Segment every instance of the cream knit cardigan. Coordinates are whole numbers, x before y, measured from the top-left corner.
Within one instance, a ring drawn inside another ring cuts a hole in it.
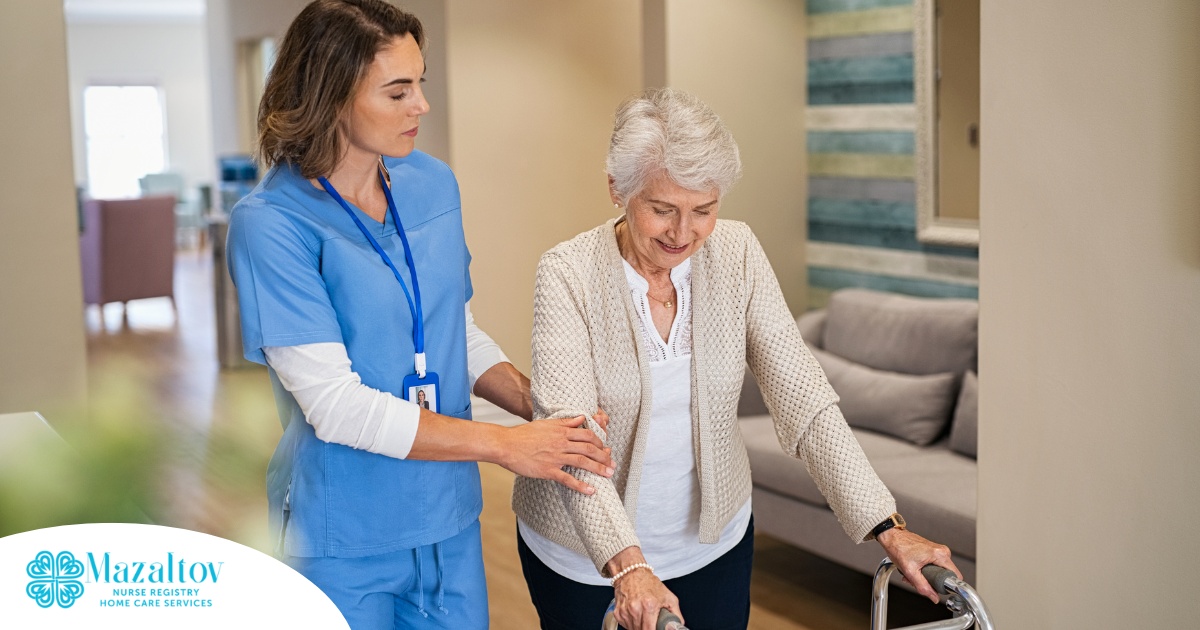
[[[691,288],[693,302],[692,397],[693,437],[701,495],[699,541],[712,544],[751,493],[750,465],[735,415],[747,362],[758,381],[784,451],[802,460],[852,541],[861,542],[872,528],[895,511],[894,499],[873,470],[836,405],[838,399],[820,367],[802,341],[769,262],[748,225],[719,219],[713,233],[692,257]],[[538,267],[534,306],[532,390],[535,418],[588,416],[588,424],[611,448],[616,471],[611,480],[574,468],[567,470],[597,489],[593,496],[582,495],[550,481],[518,477],[513,490],[513,509],[525,524],[554,542],[589,556],[606,577],[605,564],[622,549],[640,544],[635,532],[636,508],[651,407],[650,369],[615,237],[615,219],[558,245],[542,256]],[[589,417],[599,407],[610,415],[607,435]]]

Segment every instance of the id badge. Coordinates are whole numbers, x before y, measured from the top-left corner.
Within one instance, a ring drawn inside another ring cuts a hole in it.
[[[418,374],[410,374],[403,379],[402,386],[406,400],[438,414],[440,408],[439,399],[439,378],[435,372],[427,371],[425,377],[421,378]]]

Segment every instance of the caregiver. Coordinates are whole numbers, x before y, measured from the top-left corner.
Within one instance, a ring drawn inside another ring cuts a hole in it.
[[[595,489],[561,470],[568,465],[611,477],[611,456],[581,418],[538,420],[511,428],[471,422],[471,392],[529,420],[532,415],[528,381],[473,322],[469,306],[472,290],[457,182],[447,165],[414,149],[420,118],[430,110],[422,91],[424,33],[418,19],[383,0],[318,0],[306,6],[290,26],[267,81],[258,116],[258,157],[269,169],[256,189],[233,208],[228,242],[229,266],[238,291],[245,356],[268,366],[284,431],[267,472],[270,511],[282,558],[327,593],[354,628],[485,628],[489,624],[478,519],[482,501],[477,461],[493,462],[521,475],[552,480],[588,495]]]

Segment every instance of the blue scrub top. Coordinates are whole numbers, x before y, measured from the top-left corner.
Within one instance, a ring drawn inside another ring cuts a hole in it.
[[[262,347],[341,342],[364,385],[402,397],[402,378],[414,372],[413,321],[401,286],[342,207],[328,193],[312,185],[293,167],[284,164],[270,170],[253,192],[233,207],[228,238],[228,263],[238,294],[245,357],[265,365]],[[436,462],[396,459],[319,440],[294,399],[270,372],[284,433],[268,468],[268,494],[273,532],[279,537],[286,521],[285,553],[294,556],[360,557],[427,545],[454,536],[476,520],[483,506],[478,468],[475,462]],[[440,375],[440,413],[470,420],[464,306],[472,294],[458,185],[448,165],[416,150],[404,159],[385,158],[399,214],[411,247],[421,287],[428,369]],[[354,212],[396,264],[407,284],[403,247],[390,214],[382,225],[355,207]]]

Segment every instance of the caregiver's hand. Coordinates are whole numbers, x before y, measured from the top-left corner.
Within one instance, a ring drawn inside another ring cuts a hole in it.
[[[509,428],[500,434],[499,453],[494,462],[521,476],[552,480],[581,493],[590,495],[595,492],[594,488],[563,470],[565,466],[575,467],[607,478],[612,476],[614,463],[611,458],[611,452],[594,432],[584,426],[584,416],[571,418],[541,419]]]

